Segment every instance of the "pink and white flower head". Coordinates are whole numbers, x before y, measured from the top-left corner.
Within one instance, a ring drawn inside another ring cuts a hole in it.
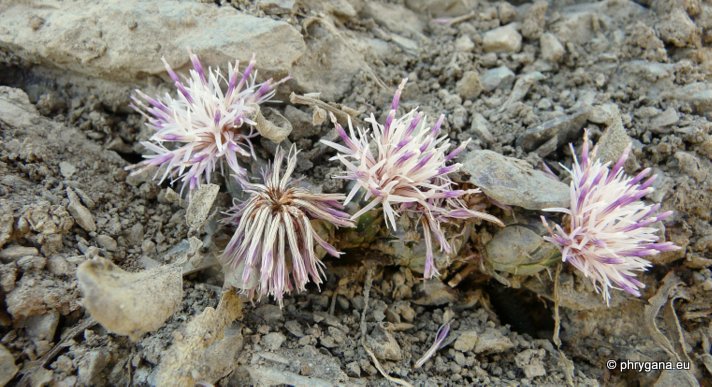
[[[205,70],[197,56],[191,53],[190,57],[193,67],[189,72],[189,76],[181,80],[166,61],[162,60],[170,77],[174,82],[178,92],[174,97],[167,94],[161,98],[152,98],[138,90],[132,97],[131,107],[147,119],[147,126],[155,132],[148,141],[141,142],[153,154],[145,155],[146,160],[129,168],[138,173],[150,167],[158,167],[155,178],[162,172],[161,181],[170,176],[172,182],[182,179],[181,193],[186,187],[191,191],[203,182],[209,182],[218,164],[222,170],[223,160],[235,174],[244,175],[246,170],[238,164],[237,155],[254,158],[254,151],[251,139],[257,136],[254,119],[259,109],[258,105],[273,98],[275,85],[271,79],[257,84],[254,56],[243,72],[239,72],[239,62],[228,66],[227,79],[218,68]]]
[[[640,199],[654,191],[652,185],[656,176],[647,177],[651,171],[648,167],[632,178],[625,174],[623,167],[632,146],[627,147],[618,161],[609,169],[609,163],[602,163],[597,157],[597,146],[589,154],[589,139],[586,131],[580,160],[576,158],[573,144],[574,164],[571,170],[564,167],[572,176],[570,187],[570,208],[550,208],[543,211],[565,213],[563,227],[555,223],[553,230],[542,215],[542,220],[550,234],[546,239],[561,250],[563,261],[570,263],[592,280],[597,292],[601,292],[608,305],[610,298],[609,288],[619,289],[640,297],[640,289],[646,286],[636,278],[636,272],[646,271],[652,264],[644,257],[680,248],[670,242],[658,243],[657,229],[652,225],[672,215],[671,211],[657,214],[660,204],[648,205]]]
[[[226,266],[234,270],[241,270],[240,282],[246,286],[243,290],[252,297],[273,296],[281,305],[284,294],[293,290],[306,291],[305,286],[310,280],[318,285],[322,283],[323,265],[315,253],[316,243],[336,258],[341,254],[330,244],[320,237],[311,224],[311,219],[319,219],[340,227],[354,227],[354,223],[349,220],[349,214],[342,211],[344,194],[314,194],[303,188],[293,186],[292,174],[297,162],[297,150],[293,145],[287,158],[286,170],[281,174],[285,154],[281,147],[277,149],[274,164],[262,172],[262,184],[241,181],[242,186],[250,198],[234,206],[227,214],[226,222],[236,225],[237,229],[227,246],[223,256]]]
[[[355,219],[380,204],[383,209],[386,225],[395,231],[397,227],[395,219],[403,214],[420,219],[426,246],[425,278],[429,278],[438,274],[434,262],[431,236],[435,236],[443,252],[448,253],[452,250],[441,228],[441,223],[455,219],[479,218],[501,224],[498,219],[488,214],[468,209],[460,199],[465,194],[479,193],[478,189],[458,190],[448,175],[458,170],[462,164],[446,165],[465,149],[469,140],[448,153],[450,142],[446,135],[439,136],[445,115],[440,116],[433,126],[428,126],[424,115],[415,109],[396,119],[401,94],[408,79],[402,81],[394,96],[390,110],[383,124],[378,122],[373,114],[365,121],[372,125],[369,129],[359,128],[355,130],[349,118],[349,133],[332,117],[339,135],[344,145],[325,140],[320,141],[340,152],[333,159],[337,159],[347,168],[342,178],[355,181],[355,185],[346,198],[346,203],[350,202],[361,189],[365,192],[364,199],[371,201],[351,217]]]

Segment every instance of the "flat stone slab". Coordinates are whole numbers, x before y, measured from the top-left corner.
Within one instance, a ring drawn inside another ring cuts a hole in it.
[[[225,71],[228,61],[240,60],[245,66],[254,52],[259,70],[278,75],[286,75],[296,60],[303,55],[306,46],[300,33],[288,23],[243,14],[228,7],[221,8],[197,2],[150,2],[135,0],[115,2],[98,2],[81,0],[63,3],[60,7],[51,1],[13,2],[0,9],[0,48],[14,53],[27,62],[48,66],[114,81],[133,82],[148,75],[165,75],[161,56],[177,71],[189,64],[188,48],[196,53],[205,65],[218,66]]]
[[[475,150],[463,157],[464,160],[462,170],[471,176],[470,181],[478,187],[488,196],[501,204],[520,207],[531,210],[540,210],[544,208],[569,206],[569,186],[535,169],[526,162],[515,158],[507,157],[495,152],[487,150]]]

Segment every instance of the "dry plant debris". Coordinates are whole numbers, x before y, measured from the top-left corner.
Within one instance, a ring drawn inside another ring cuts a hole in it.
[[[173,315],[182,302],[182,268],[175,264],[162,266],[136,273],[125,271],[107,259],[98,257],[80,265],[77,271],[78,282],[83,295],[83,305],[93,318],[111,332],[128,336],[134,341],[139,339],[145,333],[154,331],[162,326],[169,317]]]

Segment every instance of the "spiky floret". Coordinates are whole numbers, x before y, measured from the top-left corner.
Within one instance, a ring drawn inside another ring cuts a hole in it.
[[[393,230],[397,229],[396,218],[403,214],[420,219],[426,246],[425,278],[438,274],[433,261],[432,235],[437,240],[442,251],[448,253],[452,250],[442,230],[441,223],[455,219],[479,218],[502,224],[497,218],[485,213],[468,209],[460,199],[463,195],[478,193],[478,189],[458,190],[448,175],[458,170],[462,164],[446,165],[465,149],[469,140],[448,153],[450,142],[446,135],[439,136],[445,115],[440,116],[433,126],[428,126],[424,115],[415,109],[396,119],[401,95],[407,80],[403,80],[393,98],[390,110],[383,124],[377,122],[373,114],[365,121],[372,125],[369,129],[359,128],[355,130],[350,118],[348,122],[349,133],[332,117],[337,131],[344,145],[325,140],[320,141],[340,152],[333,159],[338,159],[346,168],[345,174],[339,177],[357,182],[346,198],[346,203],[350,202],[359,190],[365,191],[364,199],[371,201],[351,217],[354,219],[381,204],[386,224]]]
[[[669,242],[659,243],[654,224],[669,217],[672,211],[657,214],[661,204],[649,205],[640,199],[654,191],[652,184],[657,176],[648,177],[651,168],[646,168],[633,178],[624,173],[623,167],[632,146],[627,147],[617,162],[609,169],[609,163],[602,163],[597,157],[597,146],[589,153],[589,140],[586,132],[580,160],[575,156],[575,150],[571,144],[574,161],[572,169],[564,168],[571,174],[570,193],[570,208],[548,208],[543,211],[564,213],[564,227],[557,224],[552,228],[542,215],[542,221],[551,235],[544,238],[561,249],[562,261],[570,263],[592,280],[597,292],[601,292],[608,305],[610,298],[609,288],[619,289],[640,297],[640,289],[646,286],[636,278],[636,272],[646,271],[652,264],[643,257],[680,248]]]
[[[160,177],[161,182],[170,176],[172,182],[182,180],[181,193],[186,187],[191,191],[203,182],[209,182],[218,165],[222,170],[223,160],[235,174],[245,175],[245,169],[238,164],[237,156],[254,157],[254,151],[251,139],[258,135],[253,120],[261,104],[273,98],[275,85],[271,79],[257,84],[254,56],[241,74],[239,70],[239,62],[228,66],[227,79],[218,68],[205,70],[197,56],[191,53],[190,57],[193,67],[182,81],[163,57],[163,63],[178,92],[173,96],[166,93],[164,97],[152,98],[137,89],[133,96],[131,107],[147,119],[146,125],[155,132],[148,141],[141,142],[150,153],[144,156],[145,160],[128,168],[138,173],[152,166],[158,167],[154,178]]]
[[[284,293],[295,290],[303,291],[310,280],[318,285],[322,283],[323,264],[315,254],[316,243],[335,258],[341,254],[330,244],[320,237],[311,224],[311,219],[319,219],[340,227],[354,227],[354,223],[349,220],[349,214],[342,211],[344,194],[314,194],[303,188],[293,186],[292,174],[297,162],[297,150],[293,145],[288,156],[285,171],[281,173],[285,153],[281,148],[277,149],[274,164],[262,172],[262,184],[241,181],[245,192],[249,195],[248,200],[236,204],[227,214],[225,221],[238,227],[223,254],[223,261],[234,270],[242,270],[241,277],[242,284],[256,284],[244,290],[252,297],[273,296],[281,305]]]

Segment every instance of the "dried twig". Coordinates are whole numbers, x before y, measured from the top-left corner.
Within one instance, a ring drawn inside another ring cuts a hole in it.
[[[299,95],[293,92],[290,95],[290,101],[292,104],[312,106],[313,107],[317,107],[332,113],[335,115],[339,123],[343,125],[347,124],[349,119],[358,126],[364,126],[364,122],[358,118],[359,112],[355,110],[342,105],[338,105],[321,101],[320,99],[305,95]]]
[[[553,293],[554,305],[554,331],[552,340],[557,347],[559,354],[559,360],[562,365],[567,383],[567,385],[572,386],[574,385],[573,381],[574,371],[574,363],[566,357],[565,353],[561,350],[560,329],[560,274],[564,265],[560,262],[556,268],[554,279],[554,289]]]
[[[477,270],[478,264],[474,262],[468,262],[460,271],[456,272],[454,276],[448,281],[448,286],[454,288],[460,284],[465,278]],[[473,254],[465,258],[465,262],[479,256],[477,254]]]
[[[391,382],[401,386],[412,387],[411,384],[404,380],[390,376],[384,369],[375,355],[366,344],[367,327],[366,322],[366,315],[368,308],[368,306],[373,279],[373,268],[367,268],[366,277],[364,284],[364,307],[362,311],[360,324],[361,336],[360,340],[361,344],[370,357],[374,365],[384,378]]]
[[[369,349],[364,341],[362,341],[362,345],[364,349],[369,355],[374,365],[384,378],[391,382],[402,386],[409,387],[413,387],[413,385],[406,381],[402,379],[393,377],[388,374],[382,367],[380,363],[373,352]]]
[[[668,300],[676,294],[678,287],[682,285],[682,281],[671,271],[663,280],[663,283],[654,296],[649,299],[649,305],[646,305],[644,311],[646,324],[651,335],[655,342],[669,354],[671,358],[677,361],[682,361],[681,357],[675,350],[673,345],[657,326],[656,318],[660,311]]]
[[[560,335],[560,316],[559,312],[560,302],[560,275],[562,268],[562,263],[559,263],[556,268],[554,280],[554,289],[553,293],[554,305],[554,329],[552,341],[556,344],[557,348],[560,348],[561,344]]]
[[[365,338],[367,333],[366,318],[366,313],[368,308],[368,304],[370,296],[370,292],[372,285],[372,268],[368,268],[366,275],[363,292],[364,294],[364,307],[362,311],[360,323],[361,337],[361,341],[365,343]]]
[[[457,17],[449,18],[440,18],[432,19],[433,23],[450,26],[469,20],[476,17],[477,13],[475,11]]]

